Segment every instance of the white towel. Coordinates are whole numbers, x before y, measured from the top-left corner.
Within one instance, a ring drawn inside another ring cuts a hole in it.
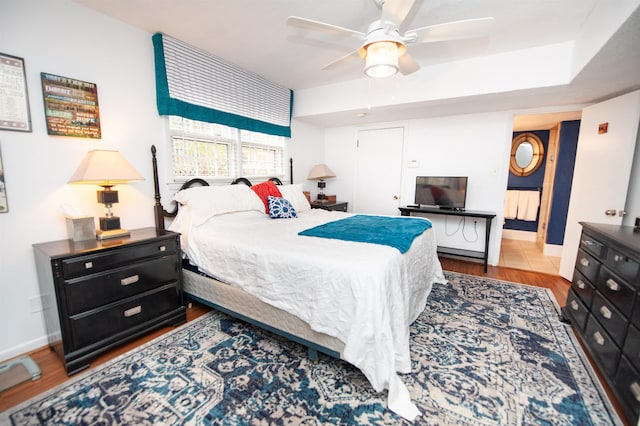
[[[514,190],[506,190],[505,209],[505,219],[515,219],[517,215],[519,195],[520,191]]]
[[[517,219],[527,221],[536,221],[540,200],[540,194],[538,190],[534,191],[520,191],[518,200]]]

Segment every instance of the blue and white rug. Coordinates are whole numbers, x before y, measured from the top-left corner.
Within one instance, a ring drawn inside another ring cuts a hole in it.
[[[0,423],[23,425],[40,424],[231,425],[403,424],[407,422],[385,409],[386,393],[375,394],[360,371],[346,363],[323,355],[317,363],[309,360],[303,347],[214,311],[112,361],[89,371],[52,390],[0,415]],[[454,273],[446,273],[449,285],[435,284],[426,309],[410,329],[413,373],[402,376],[422,414],[415,424],[436,425],[601,425],[621,424],[570,329],[558,320],[559,311],[550,290]]]

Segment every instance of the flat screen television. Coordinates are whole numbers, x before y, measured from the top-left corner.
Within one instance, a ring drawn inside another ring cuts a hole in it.
[[[464,210],[466,201],[467,183],[468,177],[422,176],[416,176],[415,203],[421,206],[436,206],[440,208],[460,210]]]

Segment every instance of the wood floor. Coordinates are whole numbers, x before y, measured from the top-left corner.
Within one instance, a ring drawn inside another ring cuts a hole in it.
[[[487,277],[549,288],[553,293],[560,306],[564,306],[570,283],[558,276],[501,267],[495,267],[489,266],[487,274],[483,273],[483,265],[454,259],[442,258],[441,262],[444,270]],[[46,347],[29,353],[41,370],[41,378],[35,381],[25,382],[0,393],[0,412],[1,412],[62,383],[69,379],[59,358]],[[148,341],[173,329],[173,327],[164,327],[106,353],[99,357],[91,365],[91,369],[116,357]],[[209,308],[195,303],[187,312],[187,321],[191,321],[209,311]]]

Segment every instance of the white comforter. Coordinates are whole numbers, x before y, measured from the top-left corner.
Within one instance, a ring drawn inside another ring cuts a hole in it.
[[[297,219],[272,219],[260,212],[249,211],[219,215],[198,226],[191,227],[187,218],[178,216],[171,229],[182,233],[183,250],[190,260],[206,273],[252,294],[264,301],[303,319],[315,330],[340,339],[345,345],[343,358],[362,370],[376,391],[389,390],[388,408],[411,420],[420,413],[410,399],[407,389],[397,374],[410,372],[409,326],[424,309],[433,282],[445,282],[436,253],[434,231],[428,230],[416,239],[410,249],[403,256],[397,249],[386,246],[329,239],[299,236],[297,232],[352,214],[320,210],[301,212]]]

